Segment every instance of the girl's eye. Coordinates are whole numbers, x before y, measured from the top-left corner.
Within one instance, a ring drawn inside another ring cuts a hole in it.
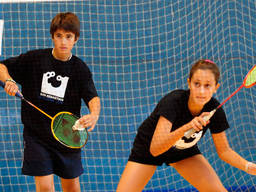
[[[212,86],[210,84],[206,84],[205,86],[206,88],[210,88]]]
[[[200,83],[196,82],[194,83],[196,87],[199,87],[200,85]]]

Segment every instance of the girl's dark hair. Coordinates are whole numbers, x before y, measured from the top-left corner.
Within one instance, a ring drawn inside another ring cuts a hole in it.
[[[190,71],[189,77],[190,81],[191,79],[194,74],[198,69],[205,70],[209,70],[214,74],[216,82],[216,84],[218,83],[220,76],[220,72],[218,67],[213,61],[209,60],[206,60],[202,59],[200,60],[199,60],[195,63],[192,65],[192,67]]]
[[[80,35],[80,22],[78,18],[75,14],[70,12],[65,12],[67,13],[59,13],[52,19],[50,28],[50,32],[52,36],[52,38],[54,37],[54,33],[59,29],[62,29],[66,31],[72,32],[75,34],[76,40]]]

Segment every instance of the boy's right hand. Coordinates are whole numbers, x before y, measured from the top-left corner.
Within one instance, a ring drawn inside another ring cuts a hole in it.
[[[7,94],[12,95],[10,96],[15,96],[15,95],[18,91],[18,87],[14,80],[6,80],[5,82],[5,86],[4,88]]]

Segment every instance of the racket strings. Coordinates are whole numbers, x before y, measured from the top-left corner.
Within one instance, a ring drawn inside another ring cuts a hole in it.
[[[249,73],[245,82],[245,86],[250,86],[256,83],[256,66],[252,69],[253,70],[249,72],[251,73]]]
[[[58,114],[53,118],[52,130],[55,138],[63,144],[71,148],[79,148],[83,147],[86,143],[88,138],[88,135],[86,129],[80,130],[74,130],[73,128],[74,124],[78,121],[78,117],[75,116],[67,112],[62,112]]]

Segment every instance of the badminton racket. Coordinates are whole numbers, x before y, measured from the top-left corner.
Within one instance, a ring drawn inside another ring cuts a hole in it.
[[[227,98],[221,103],[218,107],[211,111],[209,115],[204,117],[203,119],[206,121],[210,120],[210,119],[214,114],[217,110],[218,109],[223,105],[230,99],[238,92],[244,87],[247,88],[249,88],[255,85],[256,83],[256,64],[247,74],[243,81],[242,85]],[[190,138],[192,134],[193,134],[197,131],[193,129],[191,129],[186,132],[185,133],[184,135],[186,138]]]
[[[51,130],[54,138],[62,144],[69,148],[82,148],[87,142],[88,138],[88,134],[87,129],[82,126],[79,122],[78,120],[79,118],[69,112],[60,112],[58,113],[53,117],[48,114],[39,108],[29,101],[25,99],[23,95],[18,91],[19,92],[16,92],[15,96],[21,99],[51,119]],[[5,82],[4,84],[1,80],[0,82],[0,86],[5,87]]]

